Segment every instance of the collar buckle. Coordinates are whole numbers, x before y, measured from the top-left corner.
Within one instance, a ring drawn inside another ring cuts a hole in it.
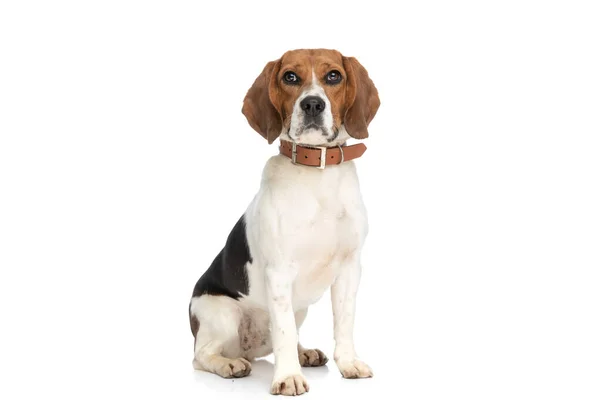
[[[312,148],[320,150],[320,164],[315,168],[321,169],[321,170],[325,169],[326,163],[326,157],[327,147],[321,146],[309,146]],[[292,155],[291,160],[293,164],[297,164],[296,159],[297,161],[297,144],[294,142],[292,142]]]

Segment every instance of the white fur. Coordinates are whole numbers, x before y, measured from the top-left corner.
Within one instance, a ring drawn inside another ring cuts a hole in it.
[[[247,242],[253,262],[246,266],[249,284],[249,293],[238,301],[224,296],[203,295],[192,300],[191,312],[200,322],[196,339],[194,364],[196,368],[211,371],[227,377],[245,373],[240,361],[226,364],[239,358],[250,359],[266,355],[272,350],[275,356],[275,370],[271,392],[277,394],[301,394],[309,389],[300,369],[299,354],[309,354],[298,342],[298,330],[309,306],[319,300],[330,286],[334,317],[335,359],[344,377],[367,377],[372,375],[368,366],[357,359],[353,339],[355,299],[360,277],[360,254],[368,229],[366,212],[360,192],[355,166],[351,160],[340,165],[328,166],[323,170],[294,164],[286,157],[278,155],[269,159],[264,169],[260,189],[245,212]],[[319,93],[326,97],[313,76],[313,85],[302,96]],[[324,121],[332,122],[330,103],[327,99]],[[303,132],[295,139],[305,144],[312,139]]]

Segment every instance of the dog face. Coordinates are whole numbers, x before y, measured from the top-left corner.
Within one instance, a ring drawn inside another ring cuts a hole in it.
[[[268,63],[249,90],[244,100],[242,111],[251,126],[271,143],[280,136],[297,143],[311,145],[329,145],[344,141],[350,136],[357,139],[369,137],[367,127],[375,115],[380,104],[378,93],[365,68],[354,57],[345,57],[336,50],[309,49],[287,51],[280,59]]]

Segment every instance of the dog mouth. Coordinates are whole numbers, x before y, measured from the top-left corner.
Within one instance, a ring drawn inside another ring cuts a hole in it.
[[[339,131],[335,126],[329,129],[322,125],[312,122],[299,127],[294,131],[288,130],[288,136],[295,142],[315,145],[316,144],[320,145],[333,142],[337,138]]]
[[[333,133],[328,129],[322,125],[315,123],[310,123],[303,125],[299,126],[294,132],[290,132],[297,138],[318,137],[322,139],[327,139]]]
[[[316,130],[320,130],[322,134],[326,136],[327,134],[323,126],[315,123],[309,123],[301,128],[302,133],[311,129]]]

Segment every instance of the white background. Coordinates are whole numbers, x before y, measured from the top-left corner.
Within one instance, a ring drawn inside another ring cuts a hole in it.
[[[257,191],[263,163],[277,151],[252,130],[241,113],[242,98],[264,65],[290,48],[333,47],[362,61],[379,89],[382,105],[370,128],[367,153],[357,163],[370,221],[358,307],[356,334],[358,354],[374,368],[373,380],[343,381],[333,361],[325,368],[305,371],[312,389],[306,398],[495,399],[599,399],[600,393],[600,16],[592,1],[402,2],[290,2],[104,1],[4,1],[0,6],[0,397],[4,399],[49,398],[74,399],[239,399],[268,398],[272,359],[256,363],[251,376],[234,382],[191,369],[193,339],[188,326],[187,305],[195,282],[217,254],[230,230]],[[332,355],[333,343],[328,293],[310,312],[301,334],[304,343]]]

